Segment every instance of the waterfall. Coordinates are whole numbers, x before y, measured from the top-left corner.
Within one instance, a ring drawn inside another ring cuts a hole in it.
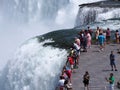
[[[74,21],[77,13],[78,7],[78,5],[84,3],[92,2],[94,1],[92,0],[86,0],[82,1],[78,0],[11,0],[13,1],[9,0],[1,0],[0,3],[1,3],[0,7],[1,9],[2,15],[4,19],[2,20],[6,21],[21,22],[21,23],[26,22],[28,23],[33,22],[50,22],[50,21],[59,23],[60,22],[60,18],[61,19],[65,21],[61,24],[63,24],[67,22],[68,25],[68,22],[72,21],[73,23],[71,24],[74,24]],[[102,1],[100,0],[96,0],[93,2],[97,1]],[[58,19],[59,21],[57,21]]]
[[[62,50],[58,48],[54,48],[49,46],[47,47],[43,47],[43,43],[47,41],[39,43],[36,39],[28,41],[27,43],[21,45],[21,43],[29,38],[45,33],[49,32],[56,29],[59,29],[59,27],[65,28],[68,27],[73,27],[77,13],[78,9],[79,9],[78,5],[84,3],[93,2],[93,0],[84,0],[83,1],[79,0],[0,0],[0,36],[3,38],[0,38],[1,44],[1,52],[0,52],[2,60],[0,60],[1,65],[3,65],[4,61],[7,61],[6,58],[10,60],[9,61],[8,63],[5,67],[0,73],[0,89],[5,90],[54,90],[57,81],[57,77],[66,59],[67,53],[65,50]],[[10,54],[15,52],[15,55]],[[95,1],[102,1],[100,0],[94,0]],[[56,27],[54,28],[50,28],[54,26]],[[50,84],[50,87],[46,86]],[[17,48],[17,51],[14,50]],[[40,27],[45,27],[43,28]],[[17,46],[22,46],[20,47]],[[40,70],[42,69],[43,71]]]
[[[0,37],[1,45],[1,50],[0,54],[1,54],[0,58],[2,58],[2,60],[0,60],[0,64],[1,62],[2,64],[0,68],[4,66],[7,61],[12,55],[17,47],[23,42],[31,37],[38,36],[36,35],[41,35],[48,32],[55,30],[69,28],[73,28],[75,22],[76,16],[78,12],[79,7],[77,6],[80,4],[93,2],[98,1],[102,1],[100,0],[82,0],[84,1],[78,0],[0,0],[0,33],[1,39]]]
[[[52,47],[51,46],[43,47],[43,44],[49,42],[55,42],[51,40],[47,40],[43,42],[39,42],[38,38],[34,38],[27,41],[22,45],[19,47],[14,56],[12,61],[8,63],[2,74],[0,76],[0,89],[3,90],[55,90],[56,84],[57,86],[58,77],[61,72],[61,70],[66,60],[67,53],[65,50]]]
[[[106,7],[102,8],[104,7],[96,7],[98,6],[94,7],[90,7],[84,6],[86,7],[80,7],[79,10],[76,21],[75,26],[76,27],[78,27],[84,25],[88,25],[96,22],[100,22],[104,20],[107,20],[116,18],[120,18],[120,9],[118,8],[111,7],[113,8]]]
[[[14,20],[19,21],[29,22],[30,21],[38,21],[36,20],[40,21],[42,19],[54,19],[52,18],[56,17],[57,13],[58,10],[64,7],[68,4],[69,4],[69,0],[33,0],[35,1],[31,0],[11,0],[13,1],[9,0],[2,0],[2,5],[1,7],[3,8],[3,12],[5,16],[6,17],[7,17]]]

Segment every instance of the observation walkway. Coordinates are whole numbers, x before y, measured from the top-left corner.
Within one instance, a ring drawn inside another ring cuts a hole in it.
[[[99,53],[99,49],[97,45],[92,45],[92,46],[89,50],[88,48],[88,52],[82,52],[80,56],[79,64],[79,68],[77,69],[75,69],[75,73],[72,74],[72,84],[73,90],[84,90],[83,80],[83,76],[86,70],[87,71],[88,71],[90,75],[90,82],[89,86],[90,88],[88,89],[93,90],[109,90],[108,87],[109,83],[105,80],[105,77],[109,77],[109,75],[111,72],[114,73],[115,81],[115,90],[120,90],[116,88],[116,84],[119,79],[120,81],[120,54],[117,53],[117,49],[120,49],[120,43],[119,45],[115,44],[108,44],[110,45],[106,45],[105,50],[100,52]],[[112,50],[113,51],[114,51],[115,56],[116,60],[116,64],[118,71],[111,71],[109,56]]]

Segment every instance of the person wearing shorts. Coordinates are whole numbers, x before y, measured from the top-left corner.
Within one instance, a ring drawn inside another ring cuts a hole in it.
[[[113,51],[111,51],[110,58],[110,63],[112,72],[114,68],[116,72],[117,70],[115,62],[115,56]]]
[[[88,72],[89,71],[86,71],[83,77],[84,90],[86,90],[87,87],[87,90],[89,90],[88,84],[89,85],[90,76]]]
[[[100,46],[100,50],[103,50],[104,48],[105,37],[101,32],[100,35],[98,37],[99,44]]]

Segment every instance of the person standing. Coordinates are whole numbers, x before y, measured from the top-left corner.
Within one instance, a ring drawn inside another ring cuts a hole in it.
[[[98,37],[98,39],[100,46],[100,50],[103,51],[104,47],[105,37],[101,32]]]
[[[107,27],[106,36],[106,41],[108,45],[110,43],[111,33],[110,29],[108,28]]]
[[[72,72],[70,68],[66,68],[65,70],[66,76],[67,74],[68,79],[70,82],[71,84],[72,80],[71,82],[72,78]]]
[[[115,33],[116,43],[119,44],[119,33],[117,29]]]
[[[91,48],[91,38],[92,38],[89,32],[87,34],[87,48]]]
[[[84,50],[82,51],[87,52],[87,35],[88,31],[86,30],[85,29],[83,40],[83,48]]]
[[[106,45],[106,31],[104,29],[103,34],[105,38],[104,44],[104,48]]]
[[[76,51],[77,55],[76,59],[78,65],[79,64],[80,52],[80,44],[79,46],[76,40],[73,45],[73,46]]]
[[[64,84],[65,80],[63,76],[60,76],[60,80],[58,82],[58,86],[60,90],[64,90]]]
[[[90,76],[88,72],[89,71],[86,71],[83,77],[84,90],[89,90],[89,86],[88,88],[89,84]]]
[[[65,90],[73,90],[72,87],[72,86],[69,82],[68,80],[65,80],[64,84],[65,88]]]
[[[105,78],[108,83],[109,81],[109,90],[114,90],[114,85],[115,79],[113,73],[110,73],[110,77],[109,78]]]
[[[84,30],[81,30],[79,34],[80,44],[81,49],[83,50],[83,44],[84,34]]]
[[[87,32],[88,30],[88,32],[91,36],[92,38],[92,33],[93,33],[92,29],[90,29],[89,25],[88,28]]]
[[[115,62],[115,56],[113,52],[112,50],[110,56],[110,63],[112,72],[114,67],[115,71],[117,71],[116,65]]]
[[[99,28],[98,26],[96,31],[95,32],[95,36],[97,46],[98,44],[98,40],[99,32]]]
[[[73,56],[68,56],[68,58],[67,62],[69,62],[70,66],[72,72],[74,72],[74,68],[73,67],[74,63],[74,59]]]

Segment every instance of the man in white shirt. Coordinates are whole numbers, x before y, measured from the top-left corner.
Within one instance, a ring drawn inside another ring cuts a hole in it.
[[[63,76],[60,76],[60,80],[58,82],[58,87],[64,87],[64,84],[65,80]]]

